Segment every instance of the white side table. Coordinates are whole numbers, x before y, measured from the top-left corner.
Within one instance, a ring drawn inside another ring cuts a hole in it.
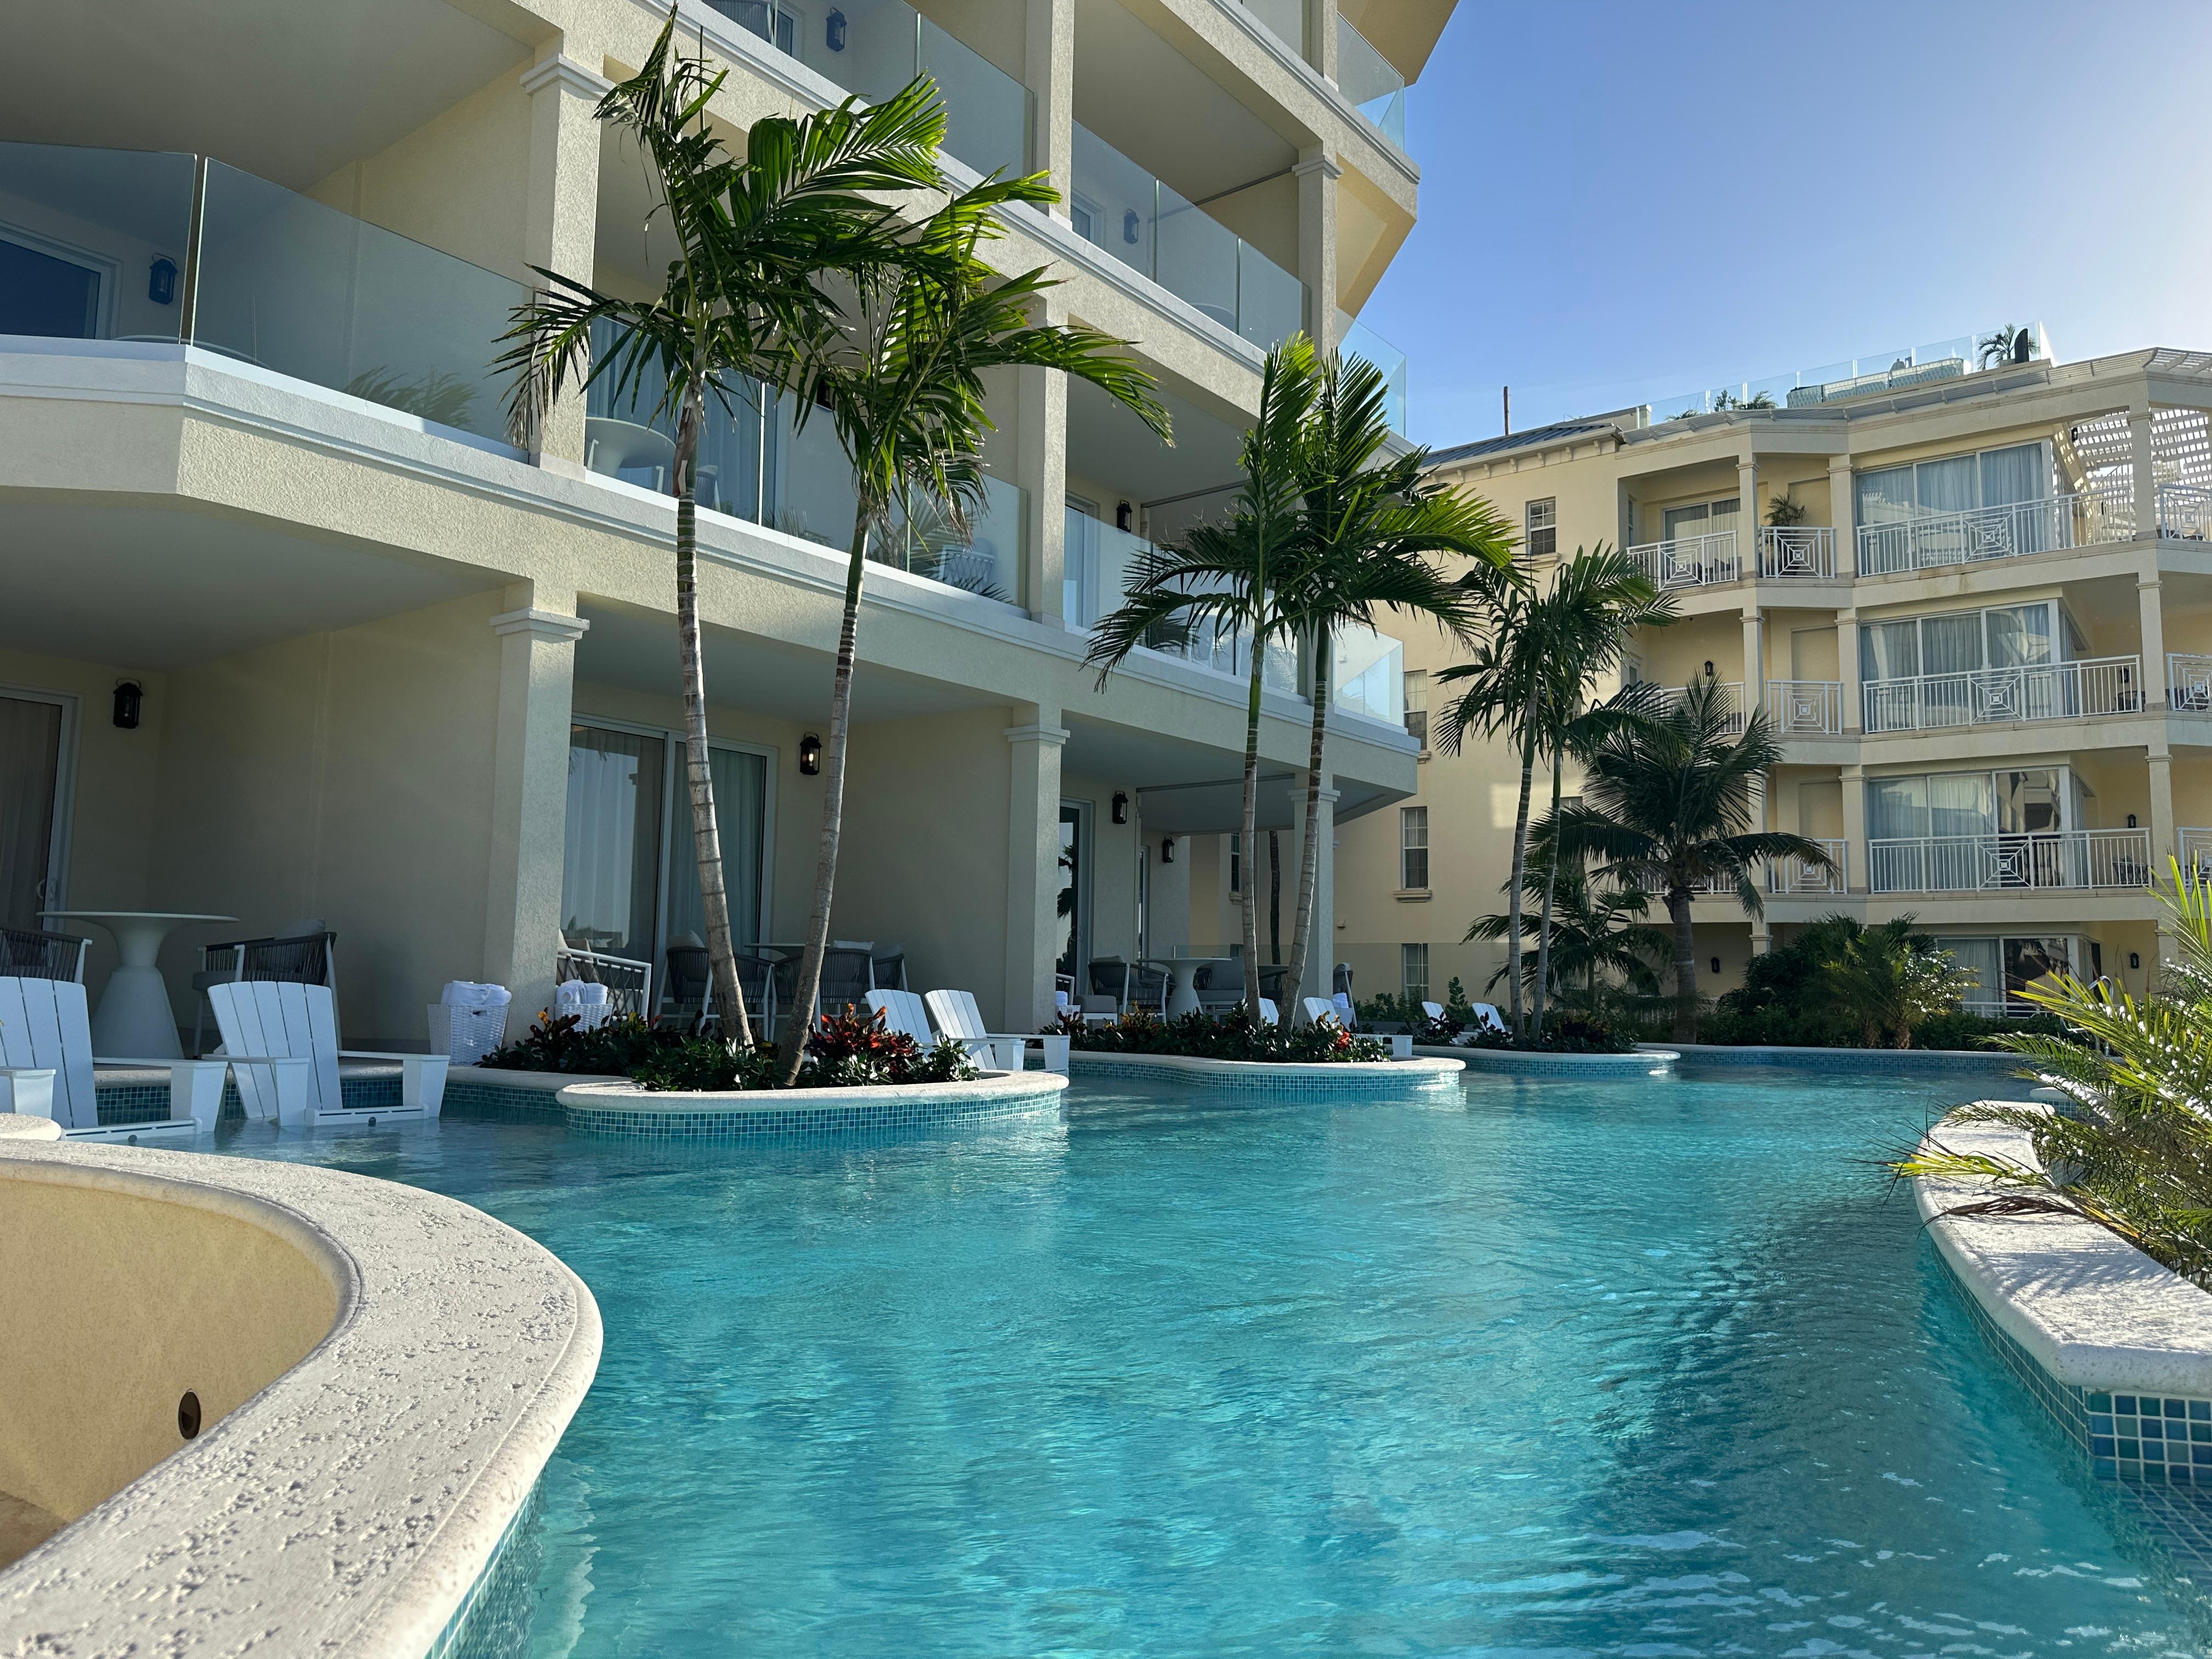
[[[196,914],[77,910],[40,911],[42,916],[91,922],[103,927],[115,938],[120,959],[90,1020],[94,1052],[98,1056],[131,1059],[179,1059],[183,1053],[167,988],[156,964],[166,936],[182,925],[235,923],[234,916]]]

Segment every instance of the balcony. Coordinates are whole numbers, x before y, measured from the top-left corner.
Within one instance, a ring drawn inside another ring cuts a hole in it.
[[[2043,890],[2097,890],[2142,888],[2150,880],[2148,831],[2138,830],[2027,833],[1873,841],[1869,842],[1869,888],[1873,893],[1935,893]]]
[[[1360,112],[1401,150],[1405,148],[1406,83],[1401,74],[1339,13],[1337,78],[1339,88]]]
[[[1718,684],[1723,731],[1738,734],[1743,730],[1745,720],[1741,682],[1724,682]],[[1685,698],[1685,690],[1679,688],[1668,688],[1656,692],[1655,701],[1661,709],[1671,709],[1680,705]]]
[[[1072,507],[1066,509],[1063,576],[1063,619],[1069,628],[1087,633],[1122,603],[1134,565],[1153,545],[1145,539]],[[1176,658],[1215,672],[1242,678],[1249,674],[1251,659],[1249,636],[1238,630],[1224,629],[1209,622],[1157,626],[1146,637],[1144,648]],[[1262,679],[1268,689],[1292,696],[1304,695],[1297,652],[1279,643],[1269,646]]]
[[[948,119],[944,150],[979,173],[1026,174],[1030,169],[1032,95],[1024,85],[901,0],[844,0],[822,17],[807,17],[769,0],[704,0],[712,9],[851,93],[872,101],[884,101],[921,74],[932,76],[941,90]]]
[[[1803,680],[1769,680],[1765,687],[1765,706],[1771,729],[1778,737],[1835,736],[1842,732],[1843,688],[1840,683]]]
[[[1737,532],[1731,530],[1633,545],[1628,556],[1638,562],[1645,575],[1662,589],[1689,588],[1731,583],[1741,580],[1744,572],[1737,548]]]
[[[1864,732],[1868,735],[2140,713],[2143,708],[2140,659],[2132,655],[1868,682],[1863,687]]]
[[[2212,489],[2169,483],[2157,486],[2157,505],[2160,536],[2166,538],[2200,541],[2212,540]]]
[[[1407,433],[1408,374],[1407,356],[1347,313],[1339,310],[1339,356],[1344,359],[1362,358],[1381,369],[1385,380],[1385,416],[1390,430],[1402,436]]]
[[[1306,8],[1304,0],[1241,0],[1243,6],[1302,58],[1310,58],[1306,45]]]
[[[1771,895],[1801,896],[1841,896],[1849,892],[1848,843],[1841,839],[1815,839],[1814,843],[1828,858],[1833,868],[1824,868],[1808,860],[1796,856],[1765,860],[1758,882],[1764,891]],[[1732,896],[1740,890],[1733,879],[1717,877],[1705,878],[1695,890],[1715,896]]]
[[[2196,653],[2168,653],[2168,705],[2177,712],[2212,713],[2212,656]]]
[[[2108,485],[2098,489],[1954,513],[1918,514],[1887,523],[1863,525],[1858,532],[1858,571],[1865,576],[1948,567],[2126,541],[2135,537],[2135,505],[2131,489]]]
[[[1370,629],[1354,627],[1339,630],[1333,641],[1331,679],[1333,708],[1388,725],[1405,726],[1403,643]]]
[[[187,155],[0,143],[0,215],[33,271],[0,294],[0,333],[185,343],[485,439],[505,439],[504,386],[489,368],[523,287],[510,279],[362,221],[222,162]]]
[[[2186,879],[2197,884],[2212,879],[2212,827],[2181,827],[2177,832],[2179,861]]]
[[[1773,526],[1759,527],[1760,574],[1762,580],[1832,580],[1836,575],[1835,532],[1832,527],[1804,526]]]
[[[1073,223],[1078,234],[1249,343],[1267,350],[1305,326],[1306,285],[1078,123],[1073,131]]]

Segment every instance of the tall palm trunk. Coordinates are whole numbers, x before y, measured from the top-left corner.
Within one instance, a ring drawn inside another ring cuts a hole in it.
[[[834,681],[830,732],[823,750],[823,813],[813,900],[793,1003],[786,1023],[779,1083],[787,1088],[795,1085],[803,1060],[828,941],[834,885],[841,836],[852,684],[856,656],[857,626],[868,536],[883,513],[864,495],[859,503],[851,548]]]
[[[704,411],[702,378],[696,372],[682,404],[675,446],[674,474],[677,493],[677,592],[682,690],[686,738],[686,768],[697,870],[714,999],[721,1012],[726,1040],[734,1030],[736,1042],[750,1048],[754,1036],[737,970],[709,760],[702,635],[697,592],[696,503],[696,458]]]
[[[1268,839],[1270,888],[1269,908],[1270,965],[1279,965],[1281,961],[1280,923],[1280,885],[1279,833],[1271,830]]]
[[[1510,1013],[1513,1032],[1517,1036],[1525,1034],[1521,957],[1523,931],[1522,888],[1525,874],[1526,848],[1534,767],[1536,692],[1532,690],[1523,712],[1521,775],[1512,853],[1508,902]]]
[[[1256,866],[1256,799],[1264,652],[1255,628],[1248,702],[1247,726],[1243,775],[1240,905],[1245,973],[1244,1005],[1253,1022],[1257,1024],[1261,1012],[1261,982],[1259,972],[1257,897],[1255,878]]]
[[[1316,897],[1320,842],[1316,823],[1321,793],[1327,717],[1330,691],[1328,678],[1332,647],[1327,629],[1321,629],[1315,643],[1312,679],[1312,717],[1304,817],[1303,823],[1298,895],[1294,916],[1293,936],[1279,1015],[1283,1024],[1295,1024],[1309,951],[1316,945],[1324,950],[1334,940],[1311,941]]]
[[[1676,982],[1676,1003],[1672,1036],[1676,1042],[1692,1042],[1696,1040],[1696,1012],[1697,1001],[1694,938],[1692,918],[1692,895],[1687,888],[1670,886],[1666,899],[1674,933],[1674,965]]]
[[[1558,824],[1562,794],[1561,756],[1555,750],[1552,768],[1551,815],[1554,829],[1553,854],[1548,862],[1541,914],[1536,978],[1533,994],[1533,1026],[1540,1036],[1544,1028],[1548,994],[1554,903],[1559,854]]]

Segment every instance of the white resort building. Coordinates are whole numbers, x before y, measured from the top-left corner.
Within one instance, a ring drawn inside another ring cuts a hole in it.
[[[338,1008],[349,1043],[420,1048],[425,1004],[454,978],[510,985],[522,1011],[544,1004],[563,949],[645,963],[644,1006],[681,994],[668,954],[700,927],[681,811],[669,423],[596,391],[560,408],[534,453],[510,446],[494,344],[540,265],[623,294],[645,291],[660,269],[638,154],[592,118],[599,94],[640,63],[667,9],[632,0],[326,0],[291,10],[99,3],[17,9],[0,59],[0,927],[91,936],[87,985],[96,1003],[117,960],[114,929],[65,913],[133,912],[210,920],[136,925],[190,1033],[204,945],[240,938],[335,934]],[[934,75],[949,100],[953,172],[1047,171],[1063,204],[1008,212],[1001,268],[1053,267],[1052,312],[1131,339],[1175,416],[1172,449],[1103,396],[1038,372],[992,386],[991,508],[967,544],[928,540],[868,573],[846,837],[832,933],[904,955],[913,984],[969,986],[1006,1030],[1050,1018],[1056,972],[1212,944],[1243,729],[1234,645],[1141,652],[1101,690],[1081,659],[1133,550],[1187,523],[1231,483],[1265,349],[1296,329],[1392,360],[1353,320],[1413,224],[1418,172],[1403,147],[1403,100],[1451,9],[1442,0],[674,0],[685,44],[730,70],[710,116],[730,131]],[[707,434],[701,536],[714,762],[739,941],[791,939],[805,927],[851,494],[830,434],[772,405]],[[1401,723],[1395,641],[1348,641],[1324,799],[1338,823],[1386,809],[1416,786],[1416,744]],[[1264,821],[1287,830],[1306,750],[1303,665],[1286,662],[1266,704]]]
[[[1763,872],[1765,916],[1749,919],[1732,893],[1695,906],[1700,990],[1727,990],[1748,957],[1809,921],[1838,910],[1874,922],[1908,913],[1979,977],[1984,1012],[2055,964],[2142,989],[2160,951],[2153,880],[2212,854],[2212,356],[2160,349],[2061,364],[2033,328],[1999,359],[1972,337],[1440,450],[1437,475],[1489,498],[1519,527],[1534,569],[1601,541],[1626,546],[1679,604],[1682,621],[1641,637],[1627,673],[1673,689],[1711,676],[1741,708],[1764,707],[1785,750],[1764,793],[1765,825],[1820,841],[1837,873],[1782,865]],[[1518,764],[1498,745],[1474,741],[1458,757],[1429,751],[1425,733],[1447,689],[1431,683],[1455,654],[1427,630],[1407,642],[1408,727],[1424,741],[1419,788],[1407,802],[1346,830],[1338,850],[1338,956],[1356,964],[1361,988],[1439,995],[1454,975],[1476,996],[1504,958],[1503,945],[1462,942],[1472,918],[1504,909]]]

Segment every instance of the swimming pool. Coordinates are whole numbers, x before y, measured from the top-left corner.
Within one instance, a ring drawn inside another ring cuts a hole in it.
[[[1681,1077],[1586,1085],[1481,1077],[1431,1103],[1271,1105],[1079,1082],[1064,1116],[872,1147],[690,1148],[576,1138],[544,1126],[458,1121],[345,1138],[227,1130],[225,1152],[325,1163],[436,1188],[500,1215],[562,1255],[598,1294],[607,1332],[600,1377],[544,1476],[530,1555],[529,1652],[542,1656],[1425,1655],[2201,1653],[2192,1595],[2108,1493],[2090,1485],[1979,1342],[1902,1194],[1890,1197],[1870,1160],[1904,1146],[1942,1103],[1999,1091],[1972,1079],[1845,1079],[1688,1068]]]

